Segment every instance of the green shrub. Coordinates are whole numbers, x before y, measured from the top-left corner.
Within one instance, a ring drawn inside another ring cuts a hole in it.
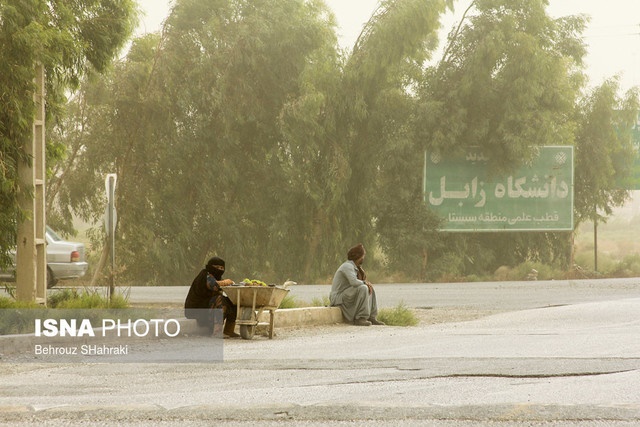
[[[282,309],[297,308],[298,304],[295,298],[295,297],[292,296],[288,294],[283,298],[278,308]]]
[[[632,254],[624,257],[624,259],[617,264],[610,270],[608,271],[609,275],[616,277],[636,277],[640,276],[640,254]]]
[[[48,293],[47,304],[48,308],[55,308],[62,304],[66,301],[75,299],[80,298],[76,289],[63,289]]]
[[[10,309],[33,308],[42,308],[42,306],[34,302],[17,301],[11,298],[7,297],[0,297],[0,309]]]
[[[90,291],[85,289],[80,293],[75,289],[66,289],[52,294],[48,299],[48,305],[50,308],[71,309],[81,309],[102,308],[121,309],[129,307],[128,301],[122,295],[116,294],[110,300],[106,297],[102,296],[97,290]]]
[[[326,307],[330,306],[330,301],[328,296],[323,296],[322,298],[314,297],[311,302],[311,306],[314,307]]]
[[[47,301],[48,308],[34,302],[24,302],[5,297],[0,297],[0,309],[18,309],[20,316],[15,316],[16,312],[10,310],[0,312],[0,335],[34,333],[34,320],[40,317],[46,311],[48,317],[57,319],[72,318],[77,314],[72,310],[85,309],[122,309],[130,307],[127,301],[122,295],[117,295],[109,301],[97,291],[85,291],[79,292],[74,289],[66,289],[55,292],[51,292]],[[105,314],[102,310],[96,310],[83,314],[92,321],[101,320]]]
[[[594,260],[593,249],[592,247],[590,252],[584,252],[576,253],[574,260],[574,263],[587,270],[593,270],[594,264]]]
[[[427,279],[431,281],[448,282],[459,282],[464,275],[464,262],[463,257],[458,254],[452,253],[447,253],[442,256],[432,261],[427,268]]]
[[[287,309],[305,307],[326,307],[330,306],[330,304],[328,296],[323,296],[322,298],[314,297],[310,303],[296,299],[294,296],[287,295],[282,301],[278,308],[281,309]]]
[[[379,320],[391,326],[414,326],[418,324],[419,320],[413,311],[404,305],[404,302],[401,301],[395,308],[386,308],[380,309],[377,316]]]
[[[110,301],[97,291],[89,291],[85,290],[80,293],[75,289],[65,289],[58,291],[49,293],[47,300],[47,308],[74,309],[108,308],[115,309],[129,308],[129,304],[126,298],[119,294],[114,296]],[[13,298],[5,297],[0,297],[0,309],[40,308],[45,308],[36,302],[31,302],[17,301]]]

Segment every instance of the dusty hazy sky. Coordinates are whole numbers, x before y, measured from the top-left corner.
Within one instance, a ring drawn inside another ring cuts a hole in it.
[[[584,37],[590,51],[585,61],[592,86],[600,84],[605,79],[620,73],[622,89],[627,89],[640,84],[640,0],[550,0],[549,13],[555,17],[567,15],[584,14],[592,18]],[[352,46],[361,30],[363,23],[367,21],[378,4],[378,0],[325,0],[336,15],[339,27],[338,33],[342,47],[348,48]],[[156,31],[168,14],[171,0],[137,0],[146,15],[138,33]],[[443,30],[441,41],[444,41],[446,34],[470,2],[470,0],[456,0],[456,14],[449,14],[443,18]]]

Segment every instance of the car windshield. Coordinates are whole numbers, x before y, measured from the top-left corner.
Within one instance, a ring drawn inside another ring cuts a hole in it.
[[[58,235],[48,226],[46,226],[46,233],[50,236],[51,240],[55,241],[57,241],[55,242],[64,240]]]

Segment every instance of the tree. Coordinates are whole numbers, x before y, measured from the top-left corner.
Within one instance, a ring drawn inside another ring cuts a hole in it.
[[[535,147],[547,145],[573,145],[575,125],[574,110],[584,79],[581,62],[586,50],[580,35],[584,29],[586,18],[579,16],[551,19],[546,12],[547,0],[477,0],[472,2],[459,25],[450,34],[442,59],[434,66],[427,69],[418,89],[420,101],[415,120],[416,132],[424,150],[439,151],[442,155],[462,153],[467,147],[480,147],[489,160],[489,173],[495,175],[512,172],[530,159]],[[461,274],[478,271],[476,265],[483,265],[488,271],[502,264],[516,263],[531,259],[556,261],[566,258],[566,240],[546,233],[505,233],[496,235],[459,234],[447,237],[447,245],[457,251],[464,246],[466,253],[458,257]],[[450,250],[442,249],[433,254],[432,259],[445,256]],[[475,259],[477,263],[466,262]]]
[[[434,46],[433,42],[438,25],[438,19],[448,1],[384,1],[369,20],[352,51],[347,53],[342,64],[336,64],[335,54],[326,54],[325,67],[311,74],[304,94],[286,107],[283,115],[288,157],[291,161],[290,180],[296,190],[290,206],[301,211],[295,224],[300,224],[299,232],[305,243],[301,246],[290,240],[289,245],[301,248],[298,255],[291,259],[293,268],[296,259],[301,257],[303,268],[302,277],[309,279],[330,275],[348,247],[361,240],[371,248],[377,247],[375,213],[377,204],[382,199],[377,191],[377,171],[385,163],[388,146],[396,144],[394,129],[390,133],[381,131],[398,124],[394,106],[387,103],[390,97],[402,102],[411,97],[407,93],[407,70],[415,70]],[[390,186],[385,191],[395,192]]]
[[[577,106],[576,111],[578,128],[577,132],[575,154],[575,221],[577,225],[585,221],[605,221],[612,213],[613,208],[621,206],[630,196],[624,181],[631,176],[631,169],[635,155],[632,137],[632,130],[636,123],[639,108],[638,89],[629,90],[623,98],[619,96],[620,87],[616,78],[612,78],[588,93]]]
[[[402,104],[413,102],[411,91],[416,82],[417,72],[435,49],[440,17],[447,7],[452,8],[452,2],[440,0],[426,1],[413,0],[409,1],[383,1],[361,33],[345,66],[342,91],[347,99],[347,123],[341,124],[344,137],[348,144],[349,176],[345,184],[344,201],[350,203],[343,208],[345,242],[375,241],[375,229],[372,224],[376,216],[374,208],[382,203],[398,203],[392,198],[380,198],[381,195],[393,196],[394,187],[378,188],[377,173],[394,153],[396,145],[401,153],[406,131],[402,130],[410,116],[402,117],[394,111],[394,106],[401,106],[401,111],[406,111]],[[409,188],[415,188],[415,182],[409,181]]]
[[[450,35],[444,56],[437,66],[428,69],[420,90],[422,102],[421,113],[418,117],[420,135],[426,148],[447,153],[459,152],[466,147],[479,146],[490,159],[491,169],[497,173],[513,170],[531,158],[533,146],[573,144],[572,112],[583,80],[581,65],[586,48],[580,37],[586,22],[584,17],[567,17],[553,20],[546,13],[547,0],[474,0],[457,30]]]
[[[368,171],[357,161],[365,159],[374,170],[382,159],[375,150],[384,143],[365,144],[366,134],[354,135],[377,123],[362,118],[363,93],[374,108],[376,87],[402,93],[403,79],[392,76],[395,69],[404,67],[411,56],[422,59],[421,44],[435,34],[437,17],[445,2],[385,2],[378,21],[360,41],[357,58],[346,73],[335,46],[334,20],[322,2],[280,1],[223,1],[183,0],[176,3],[155,48],[136,40],[132,52],[102,84],[88,83],[85,96],[102,87],[109,95],[90,106],[93,120],[84,139],[78,172],[67,175],[97,184],[109,163],[121,174],[118,185],[119,253],[126,277],[158,282],[182,280],[212,253],[223,254],[244,269],[243,274],[280,275],[302,274],[308,278],[324,275],[341,256],[347,243],[362,235],[353,231],[371,222],[371,208],[353,210],[350,197],[365,201],[372,193],[364,181],[353,180],[352,171]],[[367,39],[383,41],[380,32],[390,33],[397,30],[406,31],[411,37],[397,41],[402,48],[380,63],[387,46],[376,47]],[[82,183],[67,186],[75,191],[75,206],[91,205],[94,217],[101,212],[100,203],[82,191]],[[145,78],[132,78],[132,69],[149,70]],[[360,73],[382,76],[360,82]],[[376,115],[384,116],[385,108],[381,99]],[[116,89],[127,84],[129,90]]]
[[[86,96],[95,90],[104,90],[106,97],[90,99],[88,104],[95,112],[77,169],[87,173],[84,182],[100,183],[107,169],[119,173],[117,196],[118,214],[118,258],[124,272],[121,278],[161,283],[176,283],[200,268],[208,256],[218,253],[244,269],[234,273],[243,275],[272,274],[275,269],[271,256],[273,225],[289,206],[281,206],[289,188],[283,162],[284,142],[278,122],[285,104],[298,97],[302,90],[303,76],[313,65],[309,58],[321,57],[319,51],[335,45],[335,38],[325,6],[321,2],[283,1],[227,1],[183,0],[176,3],[161,35],[154,40],[137,40],[126,59],[116,67],[116,72],[98,82],[87,82]],[[74,183],[69,188],[78,188],[70,198],[77,207],[89,202],[94,216],[104,207]],[[298,248],[284,246],[277,249],[285,255],[294,253]],[[286,213],[291,219],[298,214],[294,209]]]
[[[81,2],[66,0],[52,2],[41,0],[4,0],[0,6],[0,101],[4,107],[0,113],[0,214],[0,266],[8,262],[7,252],[15,245],[17,221],[25,214],[19,211],[17,201],[18,195],[22,190],[17,175],[18,162],[29,161],[24,152],[24,144],[31,138],[34,104],[31,94],[34,89],[34,66],[39,63],[44,66],[47,77],[46,85],[47,119],[55,118],[63,101],[66,88],[74,87],[90,66],[99,71],[105,70],[113,56],[123,45],[133,30],[136,18],[133,0],[87,1]]]
[[[576,226],[585,221],[592,221],[594,225],[594,268],[597,272],[597,226],[599,222],[605,222],[615,208],[623,205],[630,195],[626,184],[631,176],[631,171],[636,154],[632,138],[632,131],[637,122],[640,104],[637,89],[631,89],[622,99],[618,94],[620,90],[617,78],[608,80],[587,94],[576,109],[578,127],[576,140],[575,167],[575,191],[574,206]]]
[[[494,174],[513,170],[528,159],[532,147],[574,143],[577,116],[574,111],[584,77],[581,73],[583,16],[551,20],[544,11],[548,1],[476,0],[458,29],[451,34],[443,58],[434,66],[426,65],[435,48],[440,15],[453,3],[447,0],[384,0],[363,30],[352,51],[338,51],[333,18],[322,1],[282,0],[177,0],[161,34],[135,40],[129,53],[107,76],[86,79],[70,110],[78,115],[60,127],[66,140],[74,141],[67,169],[56,175],[63,180],[54,205],[61,218],[68,217],[67,206],[87,219],[99,220],[105,200],[86,189],[101,187],[106,172],[118,172],[118,261],[122,280],[150,283],[183,283],[214,253],[230,260],[229,276],[277,281],[289,277],[301,281],[326,280],[351,244],[363,242],[391,274],[400,272],[407,278],[434,278],[436,272],[450,271],[454,275],[481,274],[506,262],[514,264],[525,260],[562,261],[568,241],[558,234],[443,235],[436,232],[439,220],[423,203],[422,170],[425,150],[439,150],[445,154],[478,145],[491,157]],[[95,237],[102,238],[100,226]]]

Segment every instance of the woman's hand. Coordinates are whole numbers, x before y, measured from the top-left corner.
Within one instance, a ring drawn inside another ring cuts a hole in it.
[[[234,283],[234,281],[230,279],[225,279],[223,280],[217,281],[218,285],[222,287],[227,286],[233,285]]]

